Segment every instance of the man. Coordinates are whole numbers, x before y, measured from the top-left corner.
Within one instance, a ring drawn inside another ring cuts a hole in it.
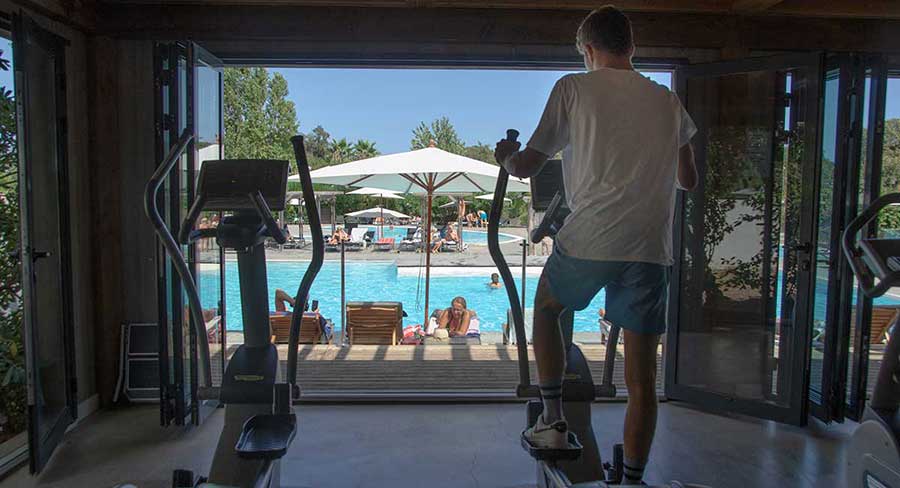
[[[518,143],[502,140],[496,145],[495,158],[515,177],[532,177],[549,157],[564,149],[563,172],[568,206],[573,210],[556,237],[553,251],[546,264],[536,291],[533,339],[544,412],[526,435],[534,445],[549,448],[567,445],[567,425],[563,417],[561,396],[565,354],[558,318],[564,309],[583,310],[601,288],[606,288],[608,319],[624,328],[625,377],[629,398],[624,424],[625,481],[631,485],[641,482],[655,430],[657,403],[655,387],[656,353],[660,335],[664,333],[668,280],[673,258],[672,224],[677,186],[690,191],[698,181],[690,140],[697,129],[675,95],[635,71],[631,62],[634,50],[630,21],[621,11],[607,5],[589,14],[578,29],[576,40],[588,72],[563,76],[553,88],[538,126],[523,152]]]

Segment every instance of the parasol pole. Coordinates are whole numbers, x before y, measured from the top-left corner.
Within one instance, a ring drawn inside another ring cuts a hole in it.
[[[431,220],[433,189],[433,178],[429,175],[426,202],[427,207],[426,212],[425,243],[424,253],[426,252],[425,267],[426,265],[425,302],[425,311],[423,324],[423,328],[427,328],[429,316],[429,302],[430,272],[431,238]]]

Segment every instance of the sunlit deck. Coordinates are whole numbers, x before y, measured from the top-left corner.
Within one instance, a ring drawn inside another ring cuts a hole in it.
[[[298,377],[304,399],[315,400],[356,398],[373,400],[405,397],[422,398],[449,395],[459,398],[494,400],[515,399],[515,388],[519,381],[516,346],[496,345],[455,345],[393,346],[361,345],[341,347],[333,345],[304,345],[299,348]],[[588,361],[595,383],[599,383],[602,377],[606,346],[601,344],[589,344],[580,346]],[[625,397],[624,373],[624,345],[618,345],[613,380],[619,397]],[[532,348],[528,347],[532,382],[536,381],[536,370]],[[282,368],[286,367],[288,346],[278,345]],[[221,369],[214,360],[213,373],[215,383],[221,378]],[[658,353],[658,378],[662,378],[662,345]],[[662,395],[662,381],[658,379],[657,388]],[[229,350],[229,355],[234,349],[233,345]]]

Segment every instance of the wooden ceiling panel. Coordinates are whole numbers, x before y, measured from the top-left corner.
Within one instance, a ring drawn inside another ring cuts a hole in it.
[[[844,18],[900,18],[900,1],[895,0],[619,0],[611,2],[628,12],[667,13],[708,13],[742,15],[762,15]],[[100,0],[101,3],[119,4],[170,5],[266,5],[332,7],[425,8],[466,8],[550,10],[591,10],[604,2],[579,0]]]

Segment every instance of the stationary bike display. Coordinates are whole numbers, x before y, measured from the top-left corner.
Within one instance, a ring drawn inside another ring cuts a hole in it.
[[[201,168],[195,198],[182,225],[176,242],[161,217],[157,205],[157,193],[162,183],[192,139],[192,135],[186,131],[150,180],[145,191],[145,210],[174,265],[187,294],[192,322],[197,338],[201,377],[199,396],[205,400],[218,400],[225,408],[225,419],[208,478],[195,479],[191,471],[177,470],[173,477],[173,488],[211,487],[274,488],[281,486],[279,461],[286,453],[296,433],[296,417],[291,404],[300,393],[296,378],[300,322],[313,280],[321,267],[324,255],[324,243],[310,178],[302,136],[292,137],[313,243],[313,256],[298,289],[289,338],[287,378],[280,378],[278,351],[270,339],[268,292],[264,243],[270,238],[284,244],[286,237],[272,216],[272,211],[284,210],[289,162],[277,160],[232,160],[206,161]],[[244,341],[233,354],[224,373],[221,388],[211,387],[209,347],[197,288],[178,244],[188,244],[204,238],[215,238],[220,246],[236,253],[240,287]],[[228,212],[217,228],[194,230],[197,219],[203,211]]]
[[[900,340],[898,336],[896,319],[891,327],[892,332],[886,346],[871,399],[865,409],[862,420],[852,436],[848,452],[846,475],[846,486],[870,488],[900,488],[900,383]],[[849,224],[843,235],[842,243],[844,252],[863,292],[870,298],[882,296],[892,287],[900,285],[900,239],[886,239],[859,237],[863,228],[874,222],[879,211],[891,205],[900,204],[900,193],[893,193],[878,198]]]

